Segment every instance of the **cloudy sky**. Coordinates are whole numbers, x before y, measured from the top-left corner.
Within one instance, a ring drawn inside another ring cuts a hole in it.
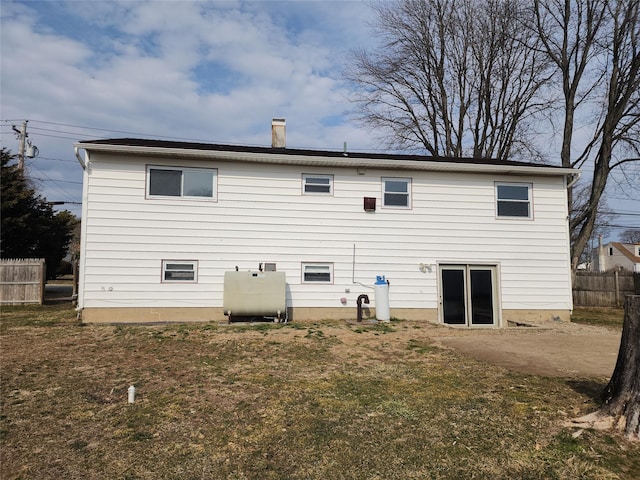
[[[1,144],[17,154],[18,143],[11,128],[28,119],[29,140],[38,148],[39,156],[27,162],[28,173],[49,201],[80,202],[82,171],[73,153],[74,141],[123,136],[269,146],[271,118],[287,118],[287,147],[340,150],[346,140],[350,150],[372,151],[380,145],[372,134],[348,120],[350,85],[341,79],[351,49],[375,47],[370,24],[376,19],[367,1],[142,1],[1,1]],[[640,211],[639,193],[624,186],[610,191],[609,205],[623,212]],[[640,224],[636,215],[621,215],[615,222],[622,226]],[[79,215],[81,206],[68,203],[64,207]]]
[[[40,156],[28,162],[30,176],[38,180],[47,200],[80,201],[82,173],[71,146],[77,140],[131,136],[270,146],[272,118],[287,118],[287,146],[303,148],[341,149],[346,140],[351,150],[372,149],[373,143],[370,133],[355,126],[344,114],[349,110],[348,89],[340,76],[350,49],[371,44],[368,25],[373,13],[365,3],[353,1],[243,2],[132,1],[120,2],[84,1],[1,1],[2,145],[16,153],[19,145],[11,129],[27,119],[29,138],[38,148]],[[70,204],[65,206],[79,215],[80,207]]]

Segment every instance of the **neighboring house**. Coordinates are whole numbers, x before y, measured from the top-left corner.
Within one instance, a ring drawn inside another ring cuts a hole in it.
[[[594,272],[605,272],[610,270],[619,269],[636,272],[640,272],[640,244],[625,244],[618,242],[611,242],[605,245],[600,245],[593,249]]]
[[[567,201],[567,185],[578,172],[564,168],[507,161],[286,149],[283,143],[273,148],[130,139],[81,141],[74,146],[84,170],[81,259],[78,307],[85,322],[218,321],[226,319],[223,309],[225,271],[258,271],[259,264],[286,275],[286,305],[290,320],[355,319],[357,297],[368,294],[372,315],[375,310],[374,285],[379,274],[389,280],[388,308],[392,317],[471,326],[507,326],[507,322],[570,317],[572,302]],[[275,122],[273,142],[283,141],[284,133]]]

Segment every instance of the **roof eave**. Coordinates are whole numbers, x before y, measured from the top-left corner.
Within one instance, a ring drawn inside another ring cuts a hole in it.
[[[561,176],[578,174],[579,170],[574,169],[539,165],[502,165],[479,163],[467,163],[421,160],[420,161],[391,159],[387,160],[376,158],[350,158],[347,153],[341,157],[328,157],[320,155],[302,155],[290,154],[245,152],[174,148],[146,146],[115,145],[92,143],[77,143],[73,146],[91,152],[158,157],[184,158],[204,160],[215,160],[284,165],[296,165],[321,167],[364,168],[373,168],[399,170],[443,171],[471,172],[476,173],[494,173],[520,175],[530,175]]]

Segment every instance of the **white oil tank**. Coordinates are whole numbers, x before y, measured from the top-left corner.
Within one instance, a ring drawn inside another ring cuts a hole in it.
[[[375,288],[375,305],[376,319],[379,321],[390,322],[389,293],[389,282],[386,280],[384,275],[376,277]]]
[[[224,287],[223,306],[224,314],[228,316],[231,322],[232,317],[273,317],[279,322],[287,319],[286,298],[286,278],[284,272],[268,271],[227,271],[224,275]]]

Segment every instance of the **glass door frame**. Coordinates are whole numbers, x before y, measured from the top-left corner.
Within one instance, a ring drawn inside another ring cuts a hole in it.
[[[495,263],[466,263],[445,262],[437,264],[438,308],[438,323],[453,327],[476,328],[498,328],[502,326],[502,320],[500,300],[500,285],[499,264]],[[464,271],[464,302],[465,320],[464,324],[445,323],[444,319],[443,270]],[[493,324],[473,324],[472,319],[472,311],[473,307],[471,281],[471,272],[475,270],[489,270],[491,273],[492,295],[492,306]]]

